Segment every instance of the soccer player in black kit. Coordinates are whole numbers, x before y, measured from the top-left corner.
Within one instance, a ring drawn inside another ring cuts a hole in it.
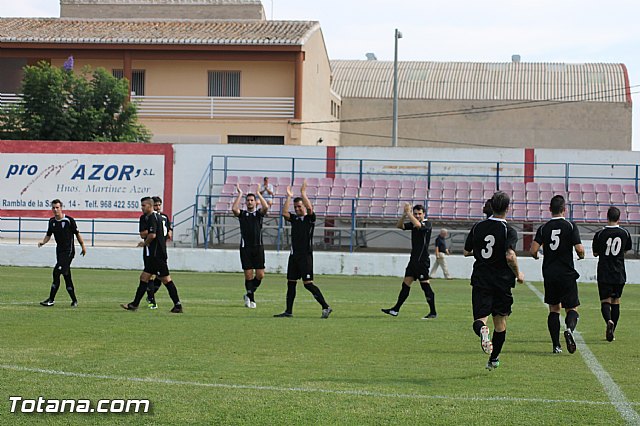
[[[265,268],[265,256],[262,235],[262,231],[263,219],[267,213],[269,205],[260,193],[260,185],[257,186],[256,194],[248,193],[245,198],[247,210],[240,210],[240,202],[243,192],[238,184],[236,187],[238,195],[232,207],[232,211],[235,217],[239,219],[241,236],[240,245],[240,255],[241,265],[244,272],[246,292],[244,296],[245,307],[250,308],[256,308],[255,293],[264,278]],[[261,208],[257,208],[256,196],[259,197]]]
[[[159,214],[162,220],[162,231],[167,241],[172,240],[172,231],[173,231],[171,222],[168,216],[162,212],[162,199],[158,196],[152,196],[154,211]],[[157,303],[156,305],[155,295],[163,283],[157,275],[149,282],[147,293],[147,301],[150,309],[157,309]],[[146,220],[144,215],[140,217],[139,232],[143,232]]]
[[[625,252],[632,249],[632,242],[629,232],[625,229],[619,226],[620,210],[613,206],[608,209],[607,216],[608,224],[594,235],[592,248],[594,256],[599,257],[597,271],[597,279],[599,295],[601,302],[601,313],[606,324],[605,339],[610,342],[614,340],[614,332],[617,326],[620,314],[620,300],[626,280],[624,257]]]
[[[423,206],[418,204],[413,207],[407,202],[404,207],[404,211],[397,223],[397,228],[411,231],[411,240],[412,248],[409,262],[406,269],[401,289],[396,303],[392,308],[380,310],[386,314],[393,316],[398,316],[401,307],[408,297],[410,292],[410,287],[413,282],[418,280],[425,295],[430,311],[423,319],[435,319],[437,316],[435,305],[435,296],[429,281],[429,274],[430,262],[428,248],[431,237],[432,227],[431,223],[425,218],[425,210]]]
[[[327,304],[321,291],[313,282],[313,237],[316,219],[311,203],[306,194],[307,183],[305,178],[301,187],[301,196],[293,199],[295,214],[292,215],[289,211],[290,202],[293,195],[290,187],[287,187],[287,197],[283,206],[282,213],[283,218],[291,224],[291,251],[288,262],[287,275],[286,309],[283,313],[274,315],[274,317],[292,317],[293,304],[296,296],[297,279],[302,279],[304,286],[322,307],[322,313],[321,318],[326,319],[332,313],[332,308]]]
[[[149,281],[152,275],[157,275],[165,285],[174,304],[171,313],[183,313],[183,308],[179,298],[177,289],[171,278],[167,264],[167,258],[166,241],[163,229],[162,219],[160,215],[153,210],[153,201],[151,197],[143,197],[141,202],[143,229],[139,234],[144,240],[137,245],[143,248],[143,253],[144,269],[140,276],[139,284],[133,302],[126,304],[121,304],[122,309],[134,311],[137,310],[140,302],[147,292]]]
[[[576,344],[573,336],[579,317],[577,308],[580,304],[578,293],[577,280],[580,274],[574,269],[573,250],[577,253],[579,259],[583,259],[585,254],[577,225],[564,218],[565,208],[565,198],[560,195],[555,195],[550,202],[550,210],[552,217],[549,221],[538,228],[529,252],[533,258],[538,259],[538,250],[543,247],[544,255],[542,268],[545,294],[544,301],[549,305],[548,328],[553,346],[553,353],[561,353],[560,336],[560,318],[561,306],[566,310],[564,335],[568,352],[573,354],[576,350]]]
[[[51,207],[55,217],[49,218],[47,234],[42,241],[38,243],[38,247],[41,247],[49,242],[53,234],[56,242],[56,264],[53,270],[53,280],[49,297],[40,303],[43,306],[49,307],[54,305],[55,297],[60,285],[60,276],[63,276],[66,286],[67,291],[71,299],[71,307],[77,307],[78,304],[72,279],[70,267],[75,254],[74,236],[82,247],[81,253],[84,257],[86,253],[85,245],[82,237],[73,218],[64,214],[62,210],[62,202],[58,199],[54,199],[51,203]]]
[[[480,337],[482,350],[490,356],[485,368],[492,370],[500,366],[499,357],[506,338],[506,330],[507,318],[512,312],[511,308],[513,303],[512,289],[515,285],[515,281],[524,282],[524,275],[519,269],[515,252],[516,245],[518,240],[516,231],[507,224],[506,217],[510,202],[510,198],[506,193],[499,191],[493,195],[491,202],[492,215],[487,219],[475,224],[468,235],[464,246],[464,256],[474,256],[475,260],[471,277],[473,316],[473,330]],[[491,341],[487,324],[489,314],[493,316],[494,332]]]

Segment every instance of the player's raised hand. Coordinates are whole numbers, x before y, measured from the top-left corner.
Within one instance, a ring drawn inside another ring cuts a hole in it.
[[[236,189],[238,193],[239,194],[243,194],[243,192],[239,184],[240,183],[236,183]]]
[[[307,183],[306,177],[304,180],[303,178],[303,182],[301,186],[301,193],[306,193]]]
[[[286,192],[288,197],[293,197],[293,193],[291,189],[291,186],[287,186]]]
[[[261,184],[257,184],[256,187],[256,193],[260,193],[262,189],[262,185]]]
[[[408,215],[412,210],[411,204],[409,203],[405,203],[404,206],[404,213]]]

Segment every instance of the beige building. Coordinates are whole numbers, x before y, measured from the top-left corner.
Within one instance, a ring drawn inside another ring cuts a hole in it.
[[[601,64],[523,63],[516,61],[509,63],[405,62],[399,62],[398,146],[443,147],[508,147],[631,150],[631,98],[627,70],[623,64]],[[361,145],[391,146],[393,83],[393,62],[370,60],[335,60],[331,62],[333,73],[333,89],[341,98],[341,146]]]
[[[323,145],[339,145],[338,123],[326,124],[321,131],[292,124],[301,121],[325,121],[335,119],[335,106],[339,101],[330,88],[330,65],[319,23],[311,21],[266,21],[262,4],[257,0],[61,0],[61,18],[0,18],[0,96],[10,100],[19,91],[23,66],[45,60],[60,66],[70,56],[74,57],[76,71],[85,65],[105,68],[130,80],[132,102],[138,103],[140,120],[153,132],[153,142],[190,143],[242,143],[316,145],[322,140]]]

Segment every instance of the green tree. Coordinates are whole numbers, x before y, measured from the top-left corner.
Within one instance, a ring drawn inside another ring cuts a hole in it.
[[[20,103],[4,107],[0,114],[0,139],[96,141],[147,142],[152,138],[150,132],[137,121],[137,112],[135,104],[127,102],[128,81],[114,77],[103,68],[98,68],[93,71],[86,66],[79,75],[73,72],[73,57],[69,59],[62,68],[54,67],[43,61],[34,66],[27,66],[22,84],[23,99]]]

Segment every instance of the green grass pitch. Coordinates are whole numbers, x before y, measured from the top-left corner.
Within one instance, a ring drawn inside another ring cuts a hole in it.
[[[514,289],[515,302],[499,370],[486,371],[486,358],[471,327],[470,287],[467,280],[432,280],[439,314],[436,320],[420,320],[427,313],[424,295],[417,283],[397,319],[380,313],[380,308],[393,306],[400,288],[401,277],[319,276],[316,281],[334,310],[329,320],[320,320],[321,308],[300,283],[293,318],[272,318],[284,309],[286,282],[283,276],[268,274],[256,296],[257,310],[243,307],[243,274],[172,273],[186,309],[183,315],[170,314],[171,302],[164,288],[159,291],[157,312],[143,306],[136,312],[123,311],[118,304],[131,301],[140,275],[135,271],[73,269],[80,307],[72,310],[66,290],[61,287],[54,307],[44,308],[37,303],[49,296],[50,268],[0,267],[0,330],[0,424],[219,424],[229,425],[319,424],[326,425],[401,424],[516,424],[625,424],[580,353],[553,355],[546,325],[547,308],[525,284]],[[640,411],[640,364],[637,350],[640,339],[640,285],[626,286],[615,343],[606,343],[595,284],[581,284],[580,332],[590,350],[620,388],[635,411]],[[37,399],[150,399],[153,411],[146,414],[10,414],[9,396]]]

